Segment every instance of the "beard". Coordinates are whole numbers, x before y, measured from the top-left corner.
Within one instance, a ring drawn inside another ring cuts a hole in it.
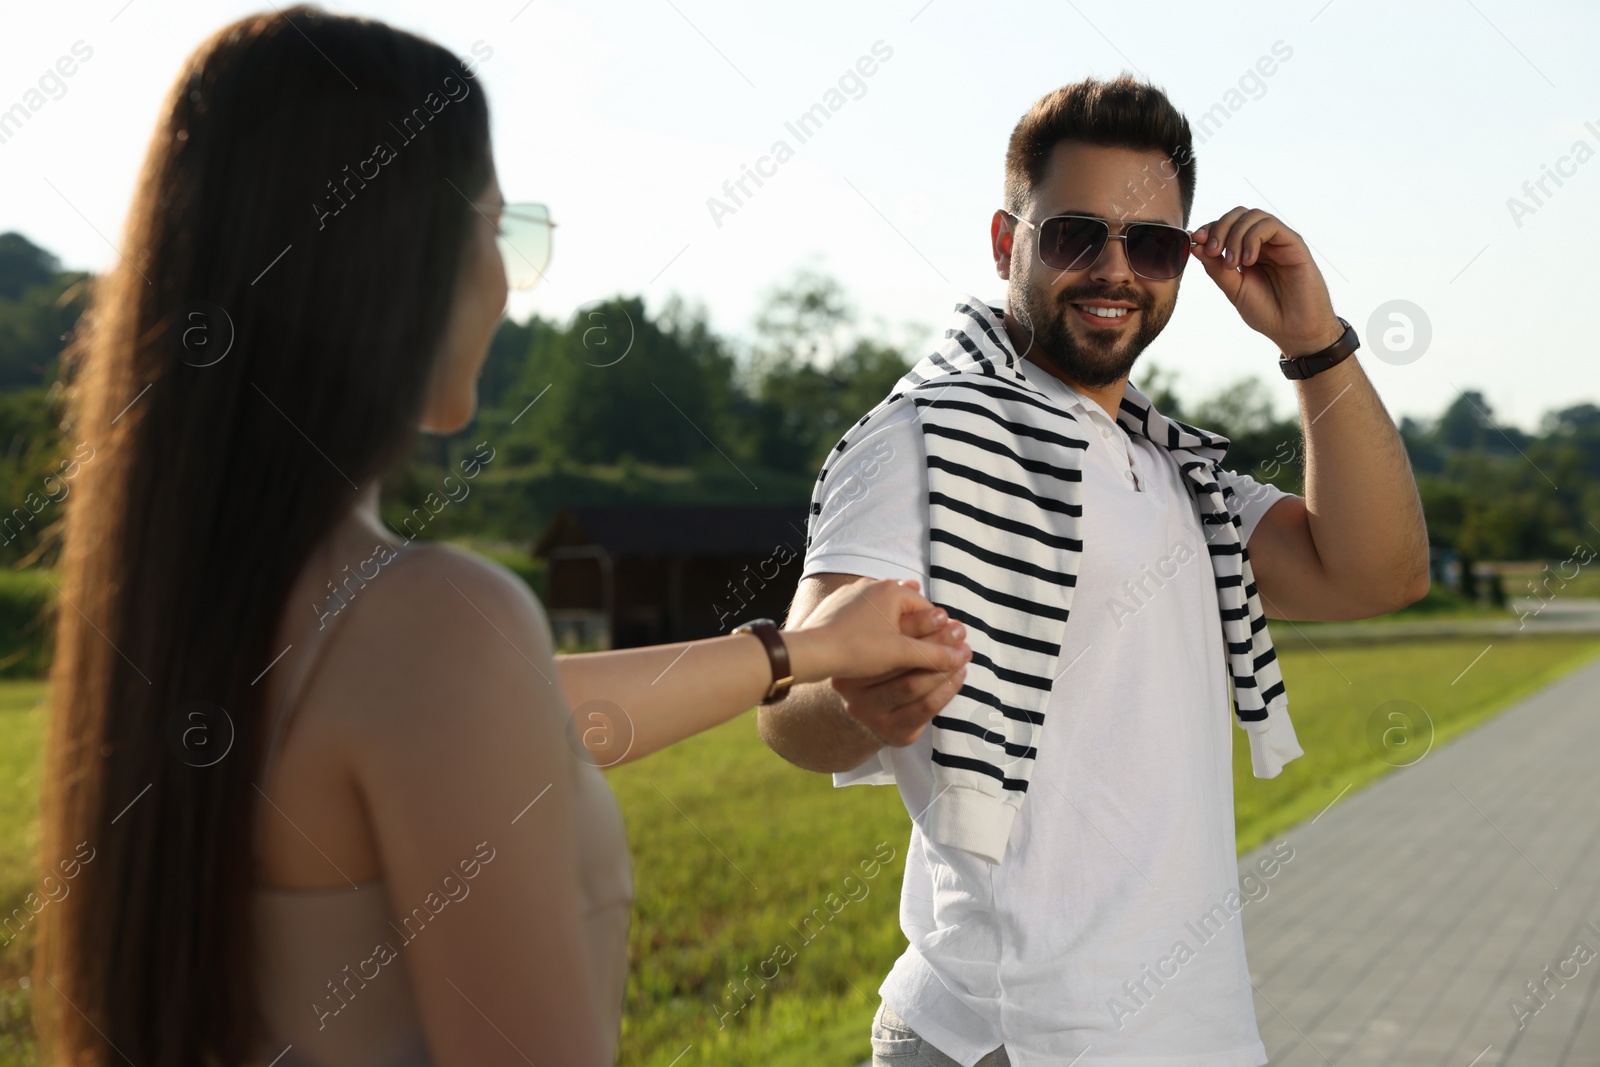
[[[1175,308],[1177,293],[1175,287],[1170,300],[1158,304],[1152,294],[1128,287],[1115,287],[1092,283],[1050,291],[1030,287],[1024,279],[1012,280],[1009,304],[1020,326],[1028,331],[1033,341],[1029,347],[1072,382],[1090,388],[1109,386],[1127,378],[1141,353],[1164,329]],[[1136,304],[1138,323],[1132,330],[1104,331],[1078,326],[1083,336],[1074,336],[1072,318],[1078,314],[1070,305],[1098,299]]]

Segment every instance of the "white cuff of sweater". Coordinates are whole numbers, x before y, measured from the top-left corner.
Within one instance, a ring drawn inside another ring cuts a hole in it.
[[[949,786],[938,794],[923,816],[922,831],[933,843],[962,849],[982,858],[991,864],[1000,864],[1006,850],[1010,829],[1018,807],[1001,796],[994,795],[966,786]]]
[[[1266,719],[1240,724],[1247,730],[1251,753],[1253,775],[1258,778],[1273,778],[1279,774],[1285,764],[1304,754],[1299,744],[1291,721],[1286,710],[1280,707],[1269,706]]]

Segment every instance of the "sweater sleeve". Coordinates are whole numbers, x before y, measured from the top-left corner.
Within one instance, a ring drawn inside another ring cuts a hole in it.
[[[1274,778],[1281,772],[1284,765],[1304,754],[1287,711],[1277,705],[1268,705],[1266,719],[1239,724],[1247,731],[1251,754],[1253,776],[1257,778]]]

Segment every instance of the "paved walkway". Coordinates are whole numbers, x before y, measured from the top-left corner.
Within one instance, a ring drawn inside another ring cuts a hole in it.
[[[1588,666],[1386,778],[1345,796],[1311,822],[1281,836],[1294,847],[1294,856],[1268,883],[1268,895],[1242,910],[1258,1020],[1273,1067],[1383,1064],[1404,1067],[1571,1067],[1600,1064],[1600,759],[1600,669],[1600,663]],[[1253,853],[1241,859],[1241,873],[1258,858]],[[1542,1000],[1529,994],[1528,982],[1537,983]]]

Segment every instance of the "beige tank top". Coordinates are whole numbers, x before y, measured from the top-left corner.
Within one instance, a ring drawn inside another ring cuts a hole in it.
[[[383,880],[348,888],[305,890],[258,887],[254,895],[258,991],[267,1035],[252,1063],[266,1067],[427,1067],[431,1059],[412,996],[406,952],[408,941],[426,932],[415,918],[408,925],[397,918]],[[614,1061],[619,1036],[627,966],[627,940],[633,895],[632,874],[623,821],[614,796],[599,769],[572,755],[574,829],[586,912],[584,919],[594,991],[603,1024],[608,1063]],[[293,660],[282,698],[275,708],[259,779],[265,782],[287,733],[297,701],[334,623],[313,632]],[[421,555],[418,545],[401,547],[401,557]]]

